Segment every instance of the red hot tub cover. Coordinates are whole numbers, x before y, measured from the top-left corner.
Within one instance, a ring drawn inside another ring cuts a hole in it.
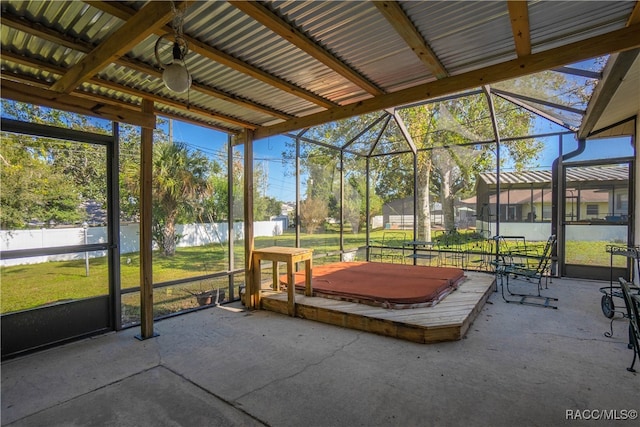
[[[313,267],[312,284],[314,295],[324,296],[391,308],[405,308],[422,307],[434,305],[466,279],[463,270],[455,268],[419,266],[398,264],[362,262],[342,262]],[[295,274],[295,283],[297,289],[304,290],[304,270]],[[286,286],[287,279],[285,275],[280,277],[281,283]]]

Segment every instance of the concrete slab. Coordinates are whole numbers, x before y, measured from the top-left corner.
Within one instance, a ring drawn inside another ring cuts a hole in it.
[[[141,342],[134,339],[137,329],[99,337],[2,363],[2,425],[38,425],[35,421],[78,420],[94,425],[116,425],[115,411],[125,413],[127,425],[213,425],[261,423],[274,426],[490,425],[494,426],[575,424],[566,417],[576,411],[640,411],[640,375],[628,372],[633,353],[627,347],[626,321],[614,320],[614,337],[608,338],[602,334],[610,327],[600,308],[600,282],[554,279],[547,293],[560,299],[558,311],[504,303],[499,294],[494,292],[465,337],[460,341],[435,344],[419,344],[262,311],[247,312],[239,305],[209,309],[155,323],[159,337]],[[205,403],[196,416],[190,412]]]
[[[201,388],[161,366],[157,366],[119,381],[24,418],[11,424],[17,426],[136,426],[145,427],[188,425],[193,426],[234,426],[241,425],[246,426],[263,425],[261,423],[229,404],[213,396]]]

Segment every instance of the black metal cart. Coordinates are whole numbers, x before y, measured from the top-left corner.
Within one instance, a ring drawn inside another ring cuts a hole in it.
[[[613,335],[612,322],[616,313],[620,313],[625,317],[627,316],[626,309],[624,304],[622,291],[620,285],[613,282],[618,283],[618,279],[613,277],[613,262],[614,256],[623,256],[634,260],[632,269],[630,282],[634,284],[630,287],[632,291],[640,293],[640,287],[633,280],[636,272],[640,271],[640,247],[636,246],[635,247],[615,245],[606,245],[606,252],[610,254],[610,282],[609,286],[601,287],[599,291],[603,294],[601,300],[601,308],[603,313],[607,318],[611,319],[609,332],[605,332],[605,336],[610,337]],[[619,298],[623,301],[620,305],[621,309],[617,310],[614,298]]]

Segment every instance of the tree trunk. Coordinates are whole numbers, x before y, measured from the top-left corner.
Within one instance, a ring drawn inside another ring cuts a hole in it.
[[[175,227],[175,214],[167,216],[163,231],[163,254],[166,256],[173,256],[176,250]]]
[[[431,165],[431,160],[427,158],[425,153],[422,153],[422,157],[418,159],[417,172],[416,170],[418,187],[414,190],[417,191],[417,240],[424,241],[431,241],[431,225],[430,202],[430,194],[429,189],[430,185]]]
[[[455,227],[455,212],[454,207],[455,195],[452,191],[452,180],[451,171],[449,170],[442,173],[442,180],[440,192],[444,221],[444,226],[446,231],[452,231]]]

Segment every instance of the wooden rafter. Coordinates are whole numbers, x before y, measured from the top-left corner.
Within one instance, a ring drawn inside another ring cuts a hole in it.
[[[436,78],[440,79],[448,76],[449,74],[435,53],[428,44],[413,23],[402,9],[398,2],[394,1],[373,1],[375,5],[388,22],[393,26],[396,31],[405,41],[412,50]]]
[[[4,78],[0,80],[0,87],[3,98],[44,106],[91,116],[113,121],[121,122],[149,128],[155,128],[155,116],[152,114],[143,113],[139,111],[134,111],[128,108],[119,107],[72,94],[63,94],[50,90],[16,82]]]
[[[55,32],[40,25],[35,25],[24,20],[15,18],[5,13],[2,17],[2,24],[10,26],[45,39],[54,43],[58,43],[75,50],[85,53],[90,52],[94,47],[86,42],[74,41],[63,35]],[[242,107],[281,119],[286,120],[295,117],[268,106],[262,105],[252,101],[221,90],[197,83],[193,83],[191,90],[197,92],[238,105]],[[161,78],[161,71],[147,64],[137,60],[123,56],[114,61],[115,63],[159,79]],[[68,69],[59,69],[58,74],[62,75],[66,73]]]
[[[517,0],[509,0],[507,3],[516,51],[518,57],[522,57],[531,54],[531,45],[528,6],[527,1]]]
[[[258,139],[345,118],[399,105],[407,104],[477,87],[534,73],[614,52],[632,49],[640,46],[640,25],[636,25],[552,49],[443,79],[427,83],[371,99],[288,121],[283,123],[257,129],[253,138]]]
[[[55,30],[17,17],[8,12],[3,11],[0,17],[0,23],[4,26],[14,28],[28,34],[34,35],[44,40],[75,50],[87,53],[94,47],[89,44],[62,34]]]
[[[296,27],[280,17],[263,4],[253,1],[230,1],[228,2],[286,40],[290,42],[311,56],[364,90],[373,95],[381,95],[385,92],[324,48],[312,40]]]
[[[258,128],[256,124],[252,123],[226,115],[214,112],[180,101],[167,98],[124,85],[95,77],[86,82],[99,86],[138,97],[142,99],[146,99],[181,110],[186,109],[210,119],[217,120],[245,128],[252,129]],[[49,64],[2,50],[1,52],[4,59],[10,60],[20,64],[44,70],[57,74],[62,74],[65,69]],[[78,96],[96,100],[99,97],[77,89],[73,93]],[[205,93],[205,88],[200,89]],[[211,96],[215,95],[211,92]]]
[[[156,29],[161,27],[173,17],[172,3],[163,1],[148,3],[137,13],[120,27],[97,47],[71,68],[52,86],[52,90],[63,93],[70,93],[85,80],[92,77],[103,68],[146,38]],[[176,7],[180,7],[179,3]]]
[[[72,95],[89,100],[97,104],[111,105],[115,107],[127,109],[139,112],[140,104],[121,100],[102,95],[75,90]],[[10,81],[22,84],[26,86],[33,86],[42,89],[49,90],[49,85],[45,82],[34,77],[33,77],[11,73],[2,73],[1,79]]]
[[[203,116],[202,118],[194,117],[186,117],[182,115],[170,112],[160,109],[156,105],[155,111],[158,116],[162,116],[168,118],[174,119],[179,121],[192,124],[214,130],[222,132],[228,134],[234,134],[236,131],[233,129],[216,124],[209,121],[210,117]]]
[[[337,104],[314,93],[273,75],[236,58],[220,50],[206,44],[185,34],[185,39],[189,45],[190,50],[204,57],[242,73],[314,104],[327,108],[332,108],[337,106]],[[124,20],[128,20],[135,14],[135,10],[126,5],[119,2],[107,1],[84,1],[89,4],[98,9]],[[165,26],[155,31],[155,34],[161,35],[172,31],[171,27]]]
[[[636,1],[634,8],[631,13],[627,21],[626,25],[629,26],[635,25],[640,23],[640,1]]]

